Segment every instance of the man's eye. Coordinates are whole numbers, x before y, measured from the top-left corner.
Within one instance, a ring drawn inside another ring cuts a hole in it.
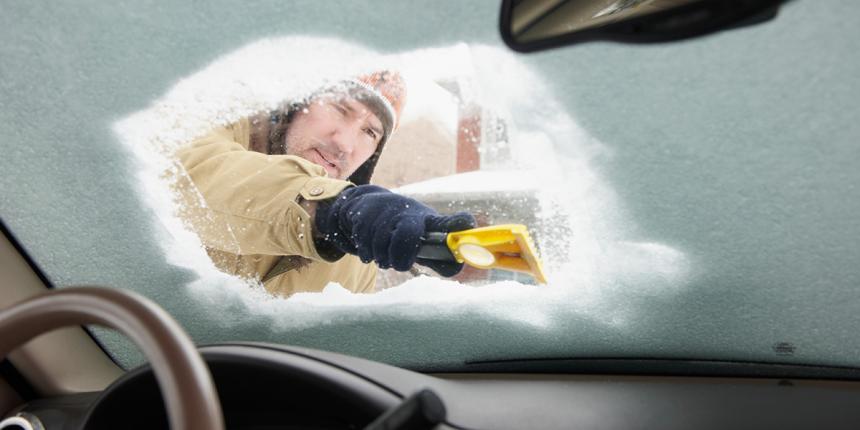
[[[366,134],[371,137],[371,138],[376,139],[377,135],[377,133],[373,130],[369,128],[366,128],[365,131]]]
[[[346,108],[341,105],[337,103],[335,103],[332,105],[339,113],[344,114],[346,114]]]

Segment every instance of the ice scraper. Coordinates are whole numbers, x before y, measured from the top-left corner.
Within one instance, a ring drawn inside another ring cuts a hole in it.
[[[526,226],[518,224],[505,224],[447,233],[431,232],[424,238],[417,257],[426,259],[457,262],[481,269],[502,269],[530,274],[538,283],[545,284],[546,280],[535,246],[529,236]]]

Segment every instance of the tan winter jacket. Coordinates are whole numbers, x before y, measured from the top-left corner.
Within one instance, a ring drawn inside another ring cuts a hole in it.
[[[263,284],[270,293],[286,296],[299,292],[319,292],[330,282],[336,282],[352,292],[374,292],[377,268],[375,264],[363,264],[356,256],[348,254],[335,261],[327,261],[315,248],[312,237],[314,221],[300,203],[314,201],[332,198],[351,184],[346,181],[328,178],[324,168],[300,157],[284,155],[269,155],[249,150],[252,127],[246,118],[230,126],[219,128],[177,152],[178,159],[189,176],[178,175],[177,187],[180,192],[181,216],[198,234],[216,266],[227,273],[260,280],[277,264],[292,266],[294,261],[304,261],[304,266],[276,276]]]

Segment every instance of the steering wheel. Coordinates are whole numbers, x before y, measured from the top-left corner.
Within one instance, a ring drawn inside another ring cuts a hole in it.
[[[149,360],[163,396],[171,429],[224,430],[224,422],[218,395],[208,369],[188,335],[172,317],[155,303],[135,293],[118,289],[91,287],[71,287],[52,291],[30,298],[0,312],[0,359],[19,346],[40,334],[69,325],[97,324],[117,330],[130,338]]]

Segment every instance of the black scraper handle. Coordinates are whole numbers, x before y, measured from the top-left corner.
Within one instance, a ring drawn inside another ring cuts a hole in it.
[[[456,259],[448,247],[447,242],[447,233],[441,232],[431,232],[422,237],[422,242],[417,257],[422,259],[439,261],[456,262]]]

